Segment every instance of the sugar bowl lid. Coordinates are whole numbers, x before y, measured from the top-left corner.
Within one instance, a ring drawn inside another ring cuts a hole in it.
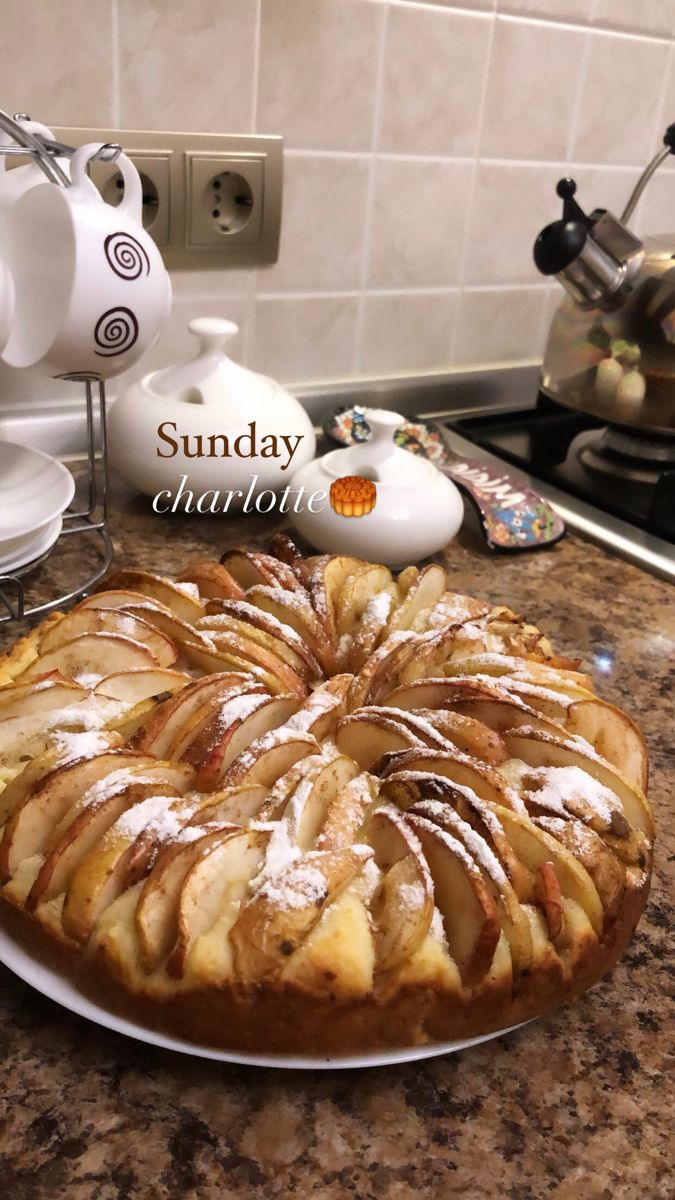
[[[191,404],[205,405],[230,403],[238,408],[256,409],[285,393],[279,384],[267,376],[257,373],[234,362],[226,352],[226,348],[239,331],[237,324],[223,318],[206,316],[193,319],[188,324],[188,329],[196,338],[199,344],[197,352],[193,357],[156,372],[145,381],[149,389],[157,395]]]

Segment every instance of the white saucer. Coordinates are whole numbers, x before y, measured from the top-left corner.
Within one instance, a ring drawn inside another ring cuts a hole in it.
[[[5,558],[24,551],[24,538],[35,535],[64,512],[72,501],[75,490],[75,482],[70,472],[63,464],[46,454],[12,442],[0,441],[0,557]]]
[[[28,538],[16,539],[21,545],[21,549],[14,549],[10,555],[0,555],[0,574],[10,574],[38,559],[49,550],[60,535],[63,524],[62,516],[58,516]]]

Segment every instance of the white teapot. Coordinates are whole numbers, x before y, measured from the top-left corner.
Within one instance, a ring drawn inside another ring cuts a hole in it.
[[[192,320],[187,327],[199,340],[199,350],[195,358],[147,375],[123,392],[111,408],[109,420],[110,461],[117,472],[140,491],[155,498],[160,492],[181,498],[226,492],[233,495],[226,511],[241,509],[244,498],[268,489],[271,493],[288,485],[295,470],[314,456],[316,444],[312,422],[301,404],[275,381],[238,365],[225,354],[225,346],[238,332],[237,324],[219,318],[205,317]],[[195,506],[192,511],[210,511],[206,506]]]
[[[330,553],[347,552],[370,561],[396,567],[431,555],[446,547],[460,528],[464,514],[463,502],[457,487],[429,461],[414,455],[394,444],[394,434],[404,419],[398,414],[380,409],[364,409],[373,437],[366,443],[333,451],[303,467],[294,476],[290,487],[301,496],[289,515],[298,532],[317,549]],[[346,517],[334,511],[329,502],[331,484],[346,476],[361,476],[376,484],[376,502],[371,512],[359,517]],[[318,492],[326,493],[326,504],[318,511]],[[301,487],[309,498],[314,497],[312,505],[302,503]]]

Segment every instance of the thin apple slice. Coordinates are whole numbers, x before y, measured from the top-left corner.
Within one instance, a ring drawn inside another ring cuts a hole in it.
[[[296,712],[289,723],[290,727],[297,731],[309,733],[319,741],[334,734],[338,722],[345,712],[347,697],[353,676],[344,674],[336,676],[315,688]]]
[[[222,781],[222,786],[226,787],[259,784],[270,787],[299,760],[309,755],[318,753],[320,749],[315,739],[309,735],[297,733],[283,726],[256,739],[229,767]]]
[[[647,802],[640,788],[631,783],[615,768],[595,754],[591,747],[577,739],[567,739],[562,735],[558,737],[533,729],[529,731],[523,729],[503,735],[512,756],[535,768],[576,768],[580,774],[573,777],[577,790],[581,789],[585,799],[594,807],[607,808],[608,796],[615,796],[619,802],[626,820],[650,840],[654,834],[653,823]],[[594,788],[592,780],[599,786]],[[582,779],[585,772],[585,785]]]
[[[200,632],[196,626],[191,625],[163,606],[157,604],[138,594],[134,603],[126,602],[121,609],[122,614],[140,618],[153,627],[160,634],[168,638],[181,650],[186,643],[195,643],[200,644],[207,648],[211,644],[208,636]]]
[[[448,779],[459,787],[467,787],[483,798],[510,807],[517,807],[525,813],[524,805],[502,774],[479,760],[466,755],[454,748],[448,751],[415,748],[395,755],[384,765],[380,773],[383,780],[400,771],[421,771]]]
[[[565,725],[567,732],[581,737],[592,745],[596,753],[613,765],[629,782],[645,793],[649,782],[649,764],[647,748],[643,736],[635,723],[626,713],[614,706],[594,698],[590,700],[573,701],[568,710]]]
[[[159,704],[152,716],[135,740],[136,749],[163,758],[173,757],[172,749],[177,739],[181,738],[189,728],[190,722],[214,700],[230,689],[246,687],[252,682],[245,673],[221,672],[193,681],[175,695]]]
[[[250,746],[270,731],[275,731],[297,708],[297,700],[291,696],[272,696],[254,693],[247,696],[235,696],[214,707],[213,716],[200,730],[197,737],[183,752],[182,757],[197,768],[197,787],[203,791],[214,791],[221,786],[231,764]]]
[[[179,840],[163,851],[144,882],[135,909],[134,922],[139,944],[141,962],[147,973],[155,970],[170,953],[176,942],[179,930],[178,902],[185,879],[189,871],[208,849],[214,849],[235,832],[241,832],[234,826],[224,823],[215,826],[192,828],[192,837],[187,840]]]
[[[85,699],[89,694],[87,689],[69,679],[58,677],[54,679],[46,678],[37,679],[21,684],[15,684],[6,689],[0,697],[0,722],[18,717],[25,718],[58,708],[64,708],[72,704],[76,704]]]
[[[272,693],[278,693],[284,690],[284,686],[278,677],[250,660],[228,651],[219,649],[211,643],[207,648],[202,644],[187,642],[182,645],[183,656],[191,665],[198,668],[206,674],[219,674],[228,672],[244,674],[248,679],[253,678]]]
[[[400,632],[388,637],[372,654],[363,667],[355,677],[350,689],[348,707],[352,711],[369,703],[379,704],[383,696],[390,692],[397,682],[399,672],[416,651],[419,639],[413,634]]]
[[[433,800],[450,807],[467,823],[479,833],[501,865],[519,900],[527,900],[531,893],[530,877],[514,854],[504,830],[488,803],[469,787],[457,784],[440,775],[433,775],[423,771],[403,770],[384,780],[381,786],[381,797],[396,804],[399,809],[406,811],[422,802]]]
[[[287,960],[304,941],[327,907],[332,904],[362,869],[373,853],[365,845],[335,851],[315,852],[301,856],[277,874],[266,880],[244,908],[230,932],[237,975],[243,983],[254,983],[281,969]]]
[[[207,604],[207,616],[200,621],[199,628],[208,633],[224,622],[241,632],[245,629],[251,637],[256,637],[264,645],[286,661],[297,673],[307,680],[323,678],[322,669],[311,649],[291,626],[283,623],[270,613],[266,612],[245,600],[237,601],[214,601]]]
[[[144,609],[149,608],[171,614],[170,610],[157,599],[148,597],[136,590],[115,588],[111,589],[105,588],[89,595],[77,604],[73,610],[77,612],[86,609],[95,609],[99,608],[116,609],[124,608],[128,606],[140,606]]]
[[[269,545],[269,553],[281,562],[291,567],[300,583],[306,588],[309,568],[306,560],[290,537],[284,533],[276,533],[271,539]]]
[[[446,710],[420,709],[415,711],[415,715],[431,724],[443,738],[464,753],[481,760],[490,765],[497,767],[510,757],[501,736],[481,720],[452,711]]]
[[[439,566],[435,564],[431,564],[422,570],[406,592],[405,597],[389,623],[389,634],[410,629],[419,613],[439,601],[446,590],[447,582],[445,571]]]
[[[16,810],[4,827],[0,851],[0,871],[5,878],[11,877],[21,862],[31,855],[43,852],[57,824],[80,795],[95,783],[104,779],[110,772],[131,768],[150,761],[140,754],[124,750],[112,750],[58,767],[49,773]]]
[[[167,843],[175,841],[191,818],[200,800],[195,796],[174,798],[155,794],[129,807],[103,835],[98,845],[82,859],[70,880],[62,911],[62,926],[67,936],[82,944],[86,944],[103,912],[124,892],[135,885],[148,873],[160,849]]]
[[[469,676],[465,677],[454,677],[441,674],[402,683],[393,689],[381,703],[400,709],[453,709],[457,704],[468,700],[497,698],[508,699],[510,695],[497,679],[489,682]]]
[[[391,572],[384,566],[366,564],[356,568],[352,567],[343,584],[339,589],[335,609],[335,616],[338,636],[353,633],[360,622],[370,601],[378,595],[389,595],[387,589],[392,583]]]
[[[248,590],[247,600],[263,611],[269,613],[284,625],[289,625],[306,642],[324,670],[330,674],[334,673],[336,664],[334,648],[319,618],[306,595],[302,592],[288,592],[279,587],[256,586]]]
[[[488,653],[480,653],[457,661],[451,660],[446,663],[444,669],[447,675],[485,675],[498,677],[507,676],[515,680],[542,686],[575,698],[583,699],[588,698],[591,681],[587,675],[575,671],[552,667],[546,664],[511,655]],[[510,681],[506,678],[503,682],[507,687]]]
[[[406,726],[390,717],[367,708],[359,710],[341,719],[338,724],[335,737],[337,747],[342,754],[346,754],[356,761],[362,769],[368,770],[380,761],[384,755],[415,747],[422,748],[427,745]]]
[[[545,816],[534,818],[534,823],[562,844],[582,865],[588,872],[594,883],[602,902],[606,921],[614,919],[619,911],[626,887],[626,869],[620,860],[606,845],[597,833],[577,819]]]
[[[133,704],[149,699],[162,701],[170,698],[192,682],[191,676],[177,670],[163,669],[119,672],[105,676],[97,683],[94,689],[95,694]]]
[[[117,733],[83,731],[72,733],[59,732],[49,747],[35,755],[0,793],[0,826],[5,824],[13,814],[33,792],[46,776],[58,766],[79,761],[110,749],[116,749],[122,746],[122,739]]]
[[[361,671],[377,646],[387,635],[389,620],[398,603],[398,599],[395,585],[391,583],[387,589],[370,598],[358,624],[350,633],[341,638],[338,647],[338,658],[342,668],[355,674]]]
[[[591,877],[575,856],[565,849],[563,845],[527,817],[494,804],[493,809],[506,833],[515,853],[523,865],[531,873],[534,899],[539,900],[537,879],[539,868],[548,862],[553,865],[563,898],[574,900],[585,912],[595,932],[601,933],[604,917],[602,903]]]
[[[202,599],[242,599],[245,593],[242,587],[237,582],[228,570],[218,560],[205,558],[193,561],[178,577],[178,583],[190,583],[196,586]]]
[[[215,821],[244,826],[257,819],[268,795],[267,789],[261,785],[232,787],[209,796],[197,812],[190,823],[206,824]]]
[[[292,795],[300,783],[311,776],[315,769],[339,754],[337,748],[324,747],[320,753],[315,750],[295,761],[287,770],[280,774],[272,785],[258,815],[258,820],[265,823],[279,820],[283,815]]]
[[[307,587],[312,605],[317,614],[330,641],[335,644],[338,636],[337,607],[340,593],[351,575],[361,569],[364,565],[360,560],[348,555],[321,555],[311,559],[308,564]]]
[[[155,795],[174,796],[182,795],[192,783],[192,771],[177,764],[159,763],[154,767],[143,772],[131,773],[113,783],[103,792],[85,793],[59,825],[47,848],[48,852],[26,901],[26,909],[33,912],[37,905],[49,900],[65,891],[73,874],[85,856],[96,846],[103,835],[124,812],[136,804]]]
[[[0,767],[18,768],[21,763],[47,749],[54,740],[77,732],[101,730],[115,720],[119,720],[127,710],[122,703],[100,696],[96,696],[85,690],[82,698],[51,709],[10,717],[0,722]]]
[[[383,877],[371,903],[377,967],[379,971],[391,970],[399,966],[414,954],[428,934],[434,911],[434,893],[433,884],[420,841],[411,827],[395,810],[380,807],[372,815],[363,833],[374,850],[376,863],[383,872]]]
[[[396,582],[397,589],[400,601],[404,599],[411,588],[416,582],[420,574],[420,570],[417,566],[411,565],[402,570],[398,576]]]
[[[284,819],[288,832],[289,840],[303,852],[313,849],[330,810],[340,793],[358,774],[358,767],[353,760],[343,755],[339,755],[327,762],[320,762],[315,769],[300,782],[291,797],[284,814]]]
[[[123,568],[113,572],[104,581],[97,591],[114,590],[131,590],[157,600],[168,608],[184,621],[194,625],[204,613],[204,605],[195,586],[188,583],[178,584],[169,578],[151,573],[142,569],[130,568]]]
[[[112,671],[153,669],[161,665],[148,647],[120,634],[100,632],[81,635],[36,659],[21,678],[28,678],[50,670],[58,670],[71,679],[98,680]]]
[[[171,640],[157,630],[146,620],[118,609],[90,608],[71,612],[58,623],[50,626],[39,645],[39,655],[43,655],[85,634],[107,633],[121,635],[147,646],[161,667],[168,668],[174,664],[178,656],[176,647]]]
[[[333,850],[352,845],[374,806],[378,803],[378,779],[366,772],[361,772],[341,789],[328,810],[316,843],[317,850]]]
[[[448,591],[444,591],[440,598],[427,608],[422,609],[415,618],[411,627],[416,632],[430,632],[449,627],[455,627],[480,618],[490,612],[490,605],[472,597]]]
[[[178,900],[178,934],[167,965],[167,971],[173,978],[182,978],[192,948],[198,938],[208,933],[222,913],[242,902],[250,882],[260,870],[269,838],[269,831],[236,831],[213,845],[209,845],[189,869],[183,881]]]
[[[277,678],[284,690],[303,698],[307,693],[307,686],[303,679],[281,658],[248,635],[221,628],[216,630],[211,630],[209,635],[218,653],[229,653],[249,662],[257,668],[261,668]]]
[[[444,665],[452,654],[456,641],[457,627],[449,626],[439,630],[417,635],[417,644],[415,654],[404,664],[399,676],[401,684],[408,683],[420,678],[437,676],[442,672]]]
[[[480,870],[496,904],[501,927],[509,943],[514,967],[517,972],[528,971],[532,965],[533,949],[530,924],[506,871],[491,847],[489,839],[458,814],[452,804],[436,800],[421,800],[408,811],[413,815],[421,816],[437,825],[463,844]]]
[[[433,882],[435,902],[442,916],[449,951],[457,966],[463,983],[468,986],[479,983],[490,970],[501,934],[501,929],[496,903],[477,865],[462,843],[424,817],[408,815],[406,819],[419,839]]]
[[[270,586],[274,588],[280,587],[291,592],[301,590],[301,585],[294,571],[283,562],[272,556],[252,548],[238,548],[224,552],[220,561],[245,592],[252,587],[257,585]]]

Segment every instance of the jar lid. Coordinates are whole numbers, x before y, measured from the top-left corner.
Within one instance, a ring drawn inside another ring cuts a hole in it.
[[[355,444],[345,449],[338,449],[328,453],[320,460],[322,468],[335,479],[347,475],[357,475],[371,479],[379,484],[392,485],[398,487],[417,486],[434,482],[439,476],[437,469],[428,459],[418,457],[397,445],[394,440],[395,434],[405,419],[402,415],[387,410],[366,408],[364,412],[371,431],[371,437],[367,442]]]
[[[217,405],[229,404],[248,409],[268,401],[283,389],[275,381],[235,363],[225,352],[226,345],[239,333],[235,322],[216,317],[199,317],[190,321],[187,328],[198,340],[199,348],[195,356],[153,374],[144,381],[149,390],[157,395],[188,404]]]

